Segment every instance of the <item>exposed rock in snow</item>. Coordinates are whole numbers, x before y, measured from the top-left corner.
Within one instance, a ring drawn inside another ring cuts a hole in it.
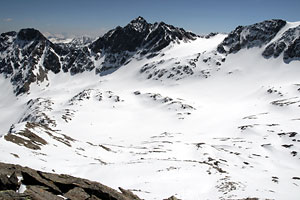
[[[273,57],[276,58],[282,54],[283,53],[284,53],[283,57],[285,62],[291,62],[289,61],[300,59],[300,24],[298,27],[292,28],[289,29],[282,34],[280,38],[268,45],[265,49],[262,55],[267,58]]]
[[[218,51],[221,53],[235,53],[244,48],[261,47],[266,44],[273,39],[280,30],[282,28],[286,25],[286,21],[280,20],[269,20],[247,26],[239,26],[227,36],[224,40],[218,47]]]

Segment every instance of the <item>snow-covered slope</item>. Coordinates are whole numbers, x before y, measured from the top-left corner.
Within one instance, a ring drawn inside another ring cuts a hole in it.
[[[19,84],[11,85],[11,74],[3,71],[8,61],[15,54],[8,42],[15,43],[12,35],[1,41],[1,58],[6,64],[1,67],[1,87],[0,100],[1,118],[0,161],[19,164],[46,171],[65,173],[98,181],[116,189],[120,186],[131,190],[144,199],[161,199],[174,195],[183,200],[206,199],[244,199],[249,198],[298,200],[300,193],[300,154],[299,116],[300,98],[300,64],[298,60],[299,35],[296,28],[299,24],[275,20],[238,28],[228,35],[220,34],[213,34],[209,37],[200,37],[162,23],[148,24],[141,18],[137,18],[123,28],[117,28],[103,36],[89,46],[67,51],[79,51],[86,52],[94,67],[87,70],[84,65],[76,64],[81,73],[66,73],[62,70],[58,71],[48,70],[45,81],[31,80],[30,88],[16,96],[14,90]],[[99,66],[102,70],[114,57],[117,62],[110,74],[99,76]],[[266,56],[264,52],[272,46],[276,49],[283,40],[286,46],[275,55]],[[135,33],[140,37],[136,43],[120,43],[119,38],[134,37]],[[66,49],[66,46],[53,45],[46,41],[45,43],[56,52],[56,48]],[[158,50],[153,51],[165,39],[170,42]],[[293,57],[286,63],[285,52],[293,52]],[[154,44],[150,47],[147,39],[153,32]],[[45,64],[39,59],[39,65],[44,70]],[[169,33],[172,40],[166,39],[165,33]],[[28,49],[26,45],[17,49]],[[72,69],[76,61],[67,68]],[[125,62],[118,62],[125,56]],[[160,31],[154,34],[157,26]],[[119,46],[121,52],[116,52]],[[34,69],[33,74],[38,75]]]

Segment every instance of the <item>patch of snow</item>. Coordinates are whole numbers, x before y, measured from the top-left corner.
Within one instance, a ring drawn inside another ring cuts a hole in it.
[[[26,185],[23,184],[22,183],[17,191],[17,193],[24,193],[25,192],[27,188],[26,189]]]

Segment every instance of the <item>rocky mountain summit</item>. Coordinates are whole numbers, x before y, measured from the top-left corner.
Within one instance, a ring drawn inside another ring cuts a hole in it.
[[[183,40],[186,41],[191,40],[195,40],[197,36],[194,33],[188,32],[181,28],[177,28],[171,25],[166,24],[163,22],[151,24],[147,22],[144,18],[138,17],[130,22],[130,23],[123,28],[119,26],[116,28],[110,31],[102,37],[101,37],[91,45],[91,49],[95,52],[101,52],[103,51],[112,53],[134,52],[139,51],[143,55],[144,55],[150,52],[154,53],[168,46],[171,42]]]
[[[159,51],[166,47],[173,42],[195,40],[198,36],[190,32],[185,31],[184,29],[175,27],[164,23],[163,22],[151,24],[147,22],[144,18],[138,17],[130,22],[130,23],[123,28],[119,26],[114,29],[110,31],[90,45],[91,50],[96,53],[100,53],[101,55],[105,55],[104,62],[105,64],[99,72],[100,74],[102,73],[106,74],[106,69],[110,72],[114,71],[123,65],[128,63],[133,56],[143,57],[144,56],[148,57],[152,57],[156,56]]]

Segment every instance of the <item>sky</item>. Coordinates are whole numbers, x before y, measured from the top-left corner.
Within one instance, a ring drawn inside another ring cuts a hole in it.
[[[198,34],[206,34],[212,32],[229,32],[239,25],[247,25],[269,19],[283,19],[289,21],[300,21],[300,0],[203,0],[103,0],[1,0],[0,15],[0,33],[11,31],[17,31],[22,28],[35,28],[44,33],[58,34],[68,36],[77,36],[86,35],[94,37],[100,36],[117,26],[124,26],[129,23],[132,19],[142,16],[150,23],[164,21],[165,23],[180,27]]]

